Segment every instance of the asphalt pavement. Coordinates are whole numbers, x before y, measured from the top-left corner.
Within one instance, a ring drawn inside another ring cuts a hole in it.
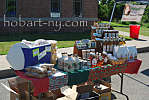
[[[130,75],[131,74],[126,74],[125,73],[124,78],[123,93],[126,94],[129,98],[129,100],[149,100],[149,53],[140,53],[139,55],[138,53],[138,58],[142,60],[142,64],[138,74],[134,74]],[[8,91],[0,84],[0,100],[10,100],[9,91]],[[117,90],[121,89],[120,88],[120,77],[118,75],[114,75],[113,77],[112,75],[112,89]],[[115,92],[112,92],[112,97],[113,99],[111,100],[126,100],[126,97]],[[6,79],[1,79],[0,82],[1,83],[5,84],[5,85],[9,86],[7,82],[7,80],[10,78],[4,78]]]

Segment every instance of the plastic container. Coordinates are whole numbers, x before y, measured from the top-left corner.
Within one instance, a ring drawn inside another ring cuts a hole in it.
[[[139,37],[139,35],[140,25],[130,25],[130,37],[133,38],[138,39]]]

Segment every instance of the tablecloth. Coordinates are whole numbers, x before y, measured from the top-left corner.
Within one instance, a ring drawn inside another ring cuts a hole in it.
[[[105,67],[101,67],[91,68],[87,70],[80,70],[72,72],[63,72],[68,75],[68,85],[73,85],[80,84],[87,81],[92,81],[107,77],[112,75],[120,73],[137,74],[142,62],[141,60],[136,60],[132,62],[128,62],[125,64],[113,66],[111,65],[107,65],[106,69]],[[22,78],[29,80],[31,80],[33,84],[34,88],[34,96],[36,96],[41,93],[46,92],[48,92],[49,88],[49,79],[48,77],[40,79],[32,78],[28,77],[24,75],[24,72],[20,71],[15,71],[16,73],[16,75],[20,76]]]
[[[101,66],[90,69],[88,81],[93,81],[102,79],[110,76],[116,74],[120,73],[124,73],[127,66],[127,63],[119,65],[111,66],[113,65],[106,65],[105,67],[101,67]]]
[[[139,70],[142,63],[142,60],[136,59],[138,60],[130,61],[129,61],[126,68],[124,73],[133,74],[137,74]]]

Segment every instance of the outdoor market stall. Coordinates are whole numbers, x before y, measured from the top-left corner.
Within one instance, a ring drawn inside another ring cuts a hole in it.
[[[40,95],[39,100],[42,93],[50,91],[55,91],[60,89],[66,86],[78,85],[84,83],[83,86],[87,86],[86,82],[91,84],[87,85],[92,87],[90,88],[88,87],[86,92],[93,91],[93,86],[99,82],[95,81],[99,81],[106,77],[117,74],[121,75],[121,95],[122,93],[123,77],[123,73],[133,74],[137,74],[142,62],[142,61],[137,59],[137,51],[135,46],[130,47],[124,46],[125,40],[118,35],[118,31],[114,30],[101,30],[102,26],[103,27],[108,29],[109,25],[107,24],[101,24],[95,23],[91,31],[96,33],[91,33],[91,40],[85,39],[76,41],[74,48],[74,55],[65,53],[67,52],[62,53],[61,57],[57,58],[56,45],[56,41],[52,40],[36,40],[35,42],[31,42],[24,40],[20,43],[15,44],[10,50],[7,56],[8,61],[12,66],[18,76],[24,79],[31,81],[34,91],[34,96]],[[31,85],[28,81],[29,87],[29,96],[31,100]],[[83,88],[76,92],[85,91],[87,89]],[[89,98],[89,94],[84,94]]]

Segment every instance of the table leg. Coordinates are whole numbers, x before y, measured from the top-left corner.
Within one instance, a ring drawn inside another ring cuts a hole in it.
[[[38,97],[39,97],[38,100],[41,100],[42,94],[41,92]]]
[[[120,91],[123,95],[123,72],[121,75],[121,86]]]
[[[128,99],[126,100],[129,100],[129,97],[125,94],[123,92],[123,76],[124,74],[122,72],[121,74],[117,74],[119,75],[121,79],[121,83],[120,92],[115,90],[111,90],[113,91],[123,95]]]
[[[31,84],[29,79],[28,81],[28,86],[29,96],[29,100],[32,100],[31,95]]]

